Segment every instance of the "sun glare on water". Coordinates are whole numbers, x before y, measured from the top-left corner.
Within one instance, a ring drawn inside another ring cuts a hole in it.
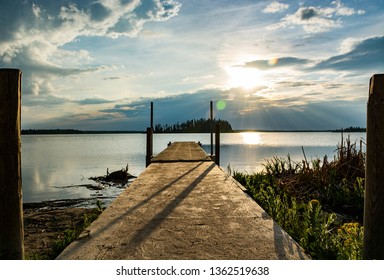
[[[251,68],[241,67],[228,67],[226,70],[229,77],[229,79],[227,85],[232,88],[241,87],[248,89],[258,86],[261,84],[261,74],[259,70]]]
[[[240,133],[243,139],[244,144],[253,145],[257,145],[262,143],[262,141],[260,133],[254,132],[244,132]]]

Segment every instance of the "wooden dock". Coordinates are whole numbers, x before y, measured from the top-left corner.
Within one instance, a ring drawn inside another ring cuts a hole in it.
[[[309,259],[300,246],[278,225],[245,193],[243,187],[214,163],[198,144],[191,142],[176,142],[159,154],[139,177],[81,234],[80,238],[72,243],[59,255],[57,259],[107,259],[111,260],[132,259],[182,259],[197,260],[242,259],[246,260],[257,259]]]

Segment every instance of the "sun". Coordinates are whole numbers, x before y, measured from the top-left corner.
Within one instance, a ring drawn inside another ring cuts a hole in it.
[[[226,68],[226,71],[229,78],[227,84],[228,87],[232,88],[241,87],[245,89],[251,89],[253,88],[261,85],[262,79],[261,72],[258,70],[253,68],[241,67],[235,67],[231,66]]]

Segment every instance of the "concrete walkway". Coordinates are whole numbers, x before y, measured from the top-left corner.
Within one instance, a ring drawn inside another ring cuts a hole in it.
[[[173,144],[156,158],[149,166],[83,233],[80,238],[72,243],[56,259],[201,259],[309,259],[300,246],[284,231],[243,191],[242,186],[211,161],[208,161],[206,153],[196,144],[190,142]],[[183,152],[191,156],[182,156]],[[180,158],[184,161],[176,161]]]

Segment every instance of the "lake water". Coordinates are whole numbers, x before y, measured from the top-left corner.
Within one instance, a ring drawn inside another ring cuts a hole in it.
[[[90,188],[99,185],[87,178],[106,175],[107,167],[110,172],[124,168],[128,163],[129,173],[138,176],[145,168],[146,134],[80,134],[78,135],[22,135],[22,174],[23,202],[35,202],[72,199],[84,199],[80,206],[92,205],[98,199],[103,201],[107,206],[126,186],[108,186],[101,189]],[[220,164],[225,170],[229,166],[234,170],[251,173],[261,171],[266,160],[275,157],[286,158],[289,153],[292,160],[297,161],[303,160],[302,146],[309,161],[316,158],[323,158],[326,154],[331,160],[338,145],[341,141],[341,133],[315,132],[265,132],[259,133],[253,132],[251,133],[239,133],[221,134],[221,160]],[[184,141],[200,141],[204,150],[210,154],[210,134],[154,134],[154,154],[158,153],[167,147],[167,142]],[[349,133],[351,140],[359,146],[361,138],[365,143],[365,133]]]

